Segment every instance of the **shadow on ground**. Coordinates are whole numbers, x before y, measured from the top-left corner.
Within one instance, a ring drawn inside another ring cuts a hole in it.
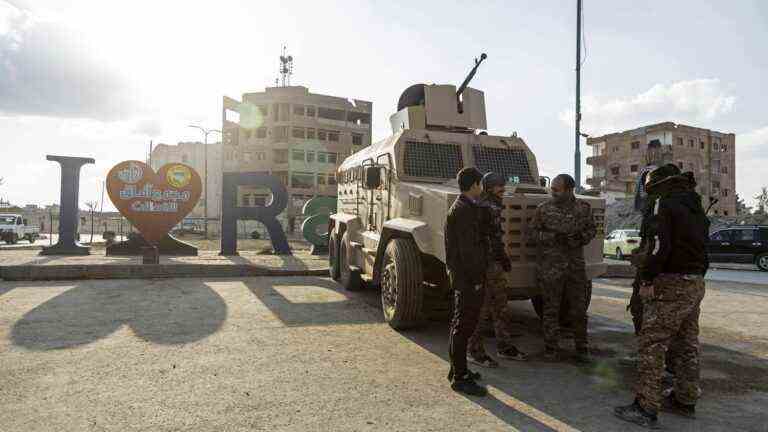
[[[94,342],[111,334],[124,325],[128,325],[137,336],[147,341],[160,344],[181,344],[196,341],[214,333],[222,326],[227,314],[226,304],[218,294],[199,280],[190,279],[182,285],[173,285],[162,280],[146,280],[142,286],[126,290],[118,283],[80,283],[31,310],[13,325],[11,337],[13,344],[32,350],[46,350],[70,348]]]

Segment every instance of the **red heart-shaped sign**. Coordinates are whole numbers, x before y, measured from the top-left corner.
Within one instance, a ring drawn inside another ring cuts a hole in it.
[[[147,242],[156,244],[195,207],[201,195],[202,183],[199,174],[191,167],[178,163],[167,164],[161,167],[157,173],[148,165],[140,161],[124,161],[113,167],[107,175],[107,191],[110,199],[123,216],[127,218],[140,232]]]

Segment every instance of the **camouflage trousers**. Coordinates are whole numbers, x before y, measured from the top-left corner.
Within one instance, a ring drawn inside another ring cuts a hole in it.
[[[588,348],[587,333],[587,308],[588,282],[584,266],[569,266],[567,262],[557,262],[539,266],[537,278],[543,299],[543,327],[545,344],[547,348],[558,349],[560,340],[561,302],[565,301],[569,306],[568,312],[569,316],[567,320],[573,327],[576,350],[583,350]]]
[[[489,266],[486,276],[486,283],[485,294],[480,314],[480,322],[487,320],[491,321],[496,337],[498,351],[503,351],[513,346],[512,337],[515,333],[512,328],[512,322],[508,306],[508,297],[509,283],[506,272],[496,262]],[[468,353],[474,357],[482,357],[486,352],[484,346],[482,328],[479,324],[468,341]]]
[[[699,326],[700,306],[705,294],[705,286],[703,277],[694,275],[661,274],[653,281],[654,297],[643,302],[643,323],[639,338],[637,400],[646,410],[657,412],[660,408],[662,396],[662,376],[667,352],[671,351],[670,359],[672,368],[675,372],[674,389],[678,401],[685,404],[695,404],[698,397],[700,367],[699,362]]]

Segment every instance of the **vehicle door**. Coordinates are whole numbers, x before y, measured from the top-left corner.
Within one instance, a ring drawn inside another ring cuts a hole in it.
[[[732,237],[732,230],[722,230],[711,234],[707,246],[707,251],[711,262],[728,262],[728,256],[731,255]]]
[[[733,229],[733,249],[736,261],[742,263],[753,263],[761,248],[762,243],[759,239],[757,229],[752,228]]]
[[[378,201],[378,212],[376,224],[378,232],[381,232],[383,228],[383,224],[391,218],[391,192],[392,194],[391,185],[393,176],[391,158],[391,154],[387,153],[378,156],[376,162],[377,165],[381,167],[381,175],[382,183],[374,199]]]

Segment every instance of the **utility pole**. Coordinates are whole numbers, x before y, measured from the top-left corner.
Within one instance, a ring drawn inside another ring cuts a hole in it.
[[[574,177],[577,190],[581,190],[581,166],[580,143],[581,136],[580,129],[581,114],[580,99],[580,81],[581,59],[581,30],[582,8],[582,0],[577,0],[577,23],[576,46],[576,84],[575,129]]]
[[[207,149],[208,145],[208,135],[213,132],[222,133],[219,129],[207,129],[197,125],[189,125],[189,127],[198,129],[204,134],[204,169],[203,202],[204,224],[204,238],[208,240],[208,214],[207,210],[208,198],[208,159],[207,155],[208,153]]]

